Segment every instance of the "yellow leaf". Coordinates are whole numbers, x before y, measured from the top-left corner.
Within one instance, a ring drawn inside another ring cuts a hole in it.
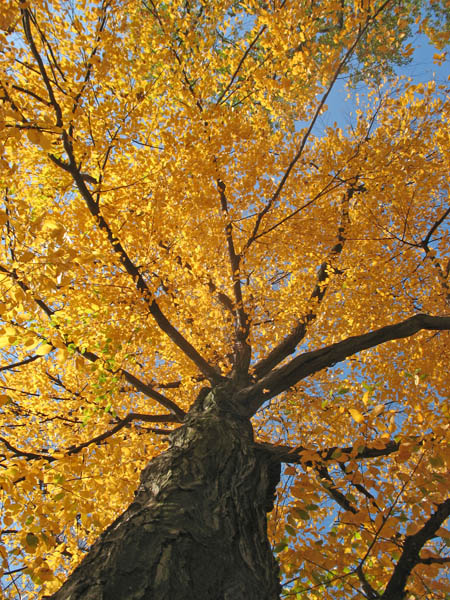
[[[35,354],[39,356],[42,356],[47,354],[51,351],[53,350],[53,346],[49,344],[43,344],[36,350]]]
[[[2,406],[8,403],[10,400],[9,396],[8,396],[5,394],[0,394],[0,406]]]
[[[50,139],[46,135],[40,131],[34,129],[30,129],[27,133],[29,140],[34,144],[40,145],[43,149],[48,151],[52,149],[52,143]]]
[[[348,409],[354,421],[358,423],[362,423],[364,421],[364,417],[357,409],[351,408],[349,409]]]
[[[9,339],[10,336],[4,335],[2,336],[0,336],[0,348],[3,348],[9,345],[10,344]]]
[[[68,356],[68,353],[66,349],[65,349],[59,348],[56,355],[56,358],[59,363],[63,363],[67,360]]]
[[[385,407],[383,404],[379,404],[375,406],[371,413],[371,417],[375,417],[382,413]]]
[[[439,53],[435,53],[433,56],[433,62],[439,66],[441,66],[444,61],[445,61],[447,56],[447,52],[444,52],[440,54]]]

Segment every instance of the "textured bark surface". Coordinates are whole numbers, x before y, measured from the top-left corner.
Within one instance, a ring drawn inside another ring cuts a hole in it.
[[[279,480],[279,465],[253,443],[253,433],[249,420],[231,411],[226,396],[217,389],[197,401],[184,426],[173,434],[170,449],[149,463],[142,473],[140,486],[133,503],[99,538],[83,561],[58,592],[50,597],[54,600],[273,600],[279,598],[278,568],[267,539],[266,512],[272,509],[275,486]]]

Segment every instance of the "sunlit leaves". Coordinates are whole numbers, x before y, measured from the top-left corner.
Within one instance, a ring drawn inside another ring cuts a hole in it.
[[[205,383],[203,375],[155,323],[147,300],[126,271],[110,240],[120,240],[166,316],[220,373],[229,375],[235,355],[236,309],[225,231],[231,225],[236,253],[241,254],[238,274],[251,331],[252,367],[294,328],[307,324],[299,351],[313,350],[417,313],[448,314],[448,234],[449,113],[448,87],[434,82],[417,84],[405,79],[382,80],[392,64],[402,64],[414,52],[409,33],[415,26],[429,33],[444,61],[448,12],[445,2],[33,2],[29,22],[42,68],[23,28],[18,3],[3,2],[0,5],[0,500],[4,569],[23,568],[32,588],[20,590],[24,599],[55,590],[89,545],[131,500],[141,468],[167,445],[148,423],[133,421],[99,443],[93,442],[131,412],[147,414],[161,412],[155,399],[142,394],[123,377],[124,369],[153,385],[185,411]],[[305,447],[302,465],[286,472],[278,506],[269,525],[288,590],[305,598],[348,597],[361,588],[356,567],[363,558],[366,578],[380,592],[401,549],[399,543],[423,524],[434,504],[448,492],[448,340],[443,332],[390,343],[321,372],[274,399],[253,418],[257,438]],[[366,84],[345,122],[323,127],[324,93],[338,74]],[[410,588],[419,597],[428,587],[447,593],[447,584],[433,565],[420,564]],[[360,448],[383,449],[391,439],[402,441],[396,455],[363,462],[357,458]],[[111,230],[110,238],[85,206],[88,193]],[[429,556],[448,548],[448,532],[429,544]],[[218,180],[226,185],[228,212],[220,204]],[[322,113],[310,131],[311,119],[323,101]],[[325,463],[319,449],[335,448]],[[356,52],[340,63],[354,43]]]

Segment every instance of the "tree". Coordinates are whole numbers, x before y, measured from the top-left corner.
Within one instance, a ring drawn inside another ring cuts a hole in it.
[[[444,570],[450,561],[448,447],[449,271],[449,99],[446,84],[419,84],[394,76],[395,66],[411,57],[410,33],[416,28],[430,37],[442,62],[448,40],[448,3],[320,1],[79,0],[5,0],[0,6],[1,288],[0,461],[2,597],[99,600],[188,599],[362,598],[383,600],[449,598],[450,586]],[[332,91],[345,78],[364,89],[348,128],[320,125]]]

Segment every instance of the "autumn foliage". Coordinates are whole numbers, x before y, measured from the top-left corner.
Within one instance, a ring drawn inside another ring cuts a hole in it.
[[[448,2],[345,1],[123,0],[3,0],[0,5],[0,350],[0,565],[2,598],[31,600],[56,591],[104,528],[130,504],[144,465],[168,447],[168,433],[179,426],[202,388],[228,381],[247,403],[257,441],[272,445],[285,466],[268,532],[281,567],[282,597],[305,599],[388,598],[389,585],[412,599],[449,599],[449,487],[449,418],[450,240],[449,236],[450,108],[448,82],[415,83],[392,72],[414,52],[410,31],[416,28],[436,45],[436,62],[446,60]],[[349,82],[354,112],[341,124],[322,125],[333,88]]]

